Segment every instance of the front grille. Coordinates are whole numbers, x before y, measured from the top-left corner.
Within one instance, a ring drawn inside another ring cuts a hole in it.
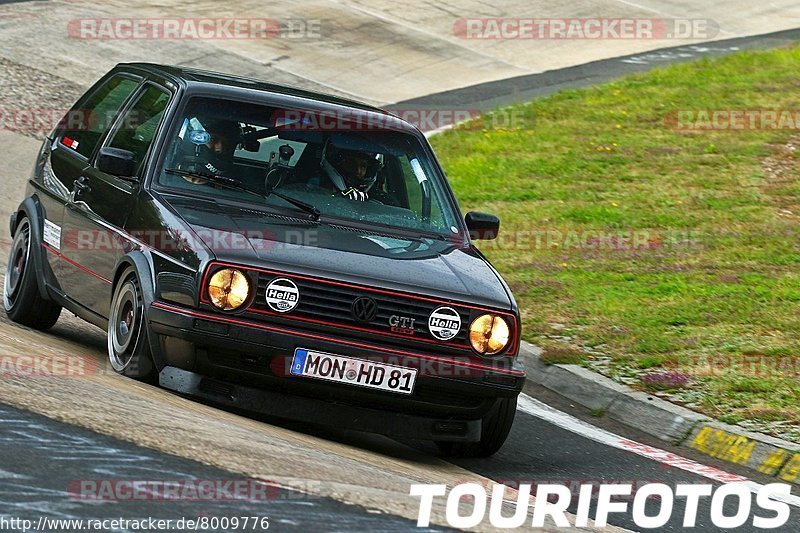
[[[269,358],[265,356],[252,354],[231,349],[223,349],[216,348],[209,350],[205,354],[213,364],[237,370],[242,370],[262,374],[269,374]]]
[[[460,329],[456,336],[446,341],[442,341],[431,334],[428,327],[429,318],[432,312],[445,304],[398,295],[372,291],[356,287],[282,275],[260,272],[257,295],[251,309],[268,313],[287,320],[303,320],[364,329],[372,333],[383,334],[392,337],[397,336],[407,341],[438,342],[459,345],[469,350],[467,332],[471,309],[453,304],[445,305],[454,309],[459,314],[461,321]],[[300,294],[299,303],[290,313],[277,313],[266,304],[266,287],[273,280],[279,278],[289,278],[296,284]],[[356,318],[353,312],[353,302],[360,298],[370,298],[377,303],[377,311],[372,320],[365,322]],[[405,328],[400,324],[393,327],[413,331],[413,335],[393,328],[390,320],[392,316],[406,318]],[[409,327],[413,319],[413,328]]]
[[[475,408],[480,406],[485,400],[485,398],[473,395],[471,396],[449,392],[442,391],[437,388],[418,386],[417,390],[413,393],[414,399],[425,402],[460,407]]]

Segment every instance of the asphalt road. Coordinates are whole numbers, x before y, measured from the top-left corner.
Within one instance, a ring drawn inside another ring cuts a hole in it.
[[[176,528],[180,519],[251,517],[266,518],[273,531],[312,529],[324,531],[405,531],[416,528],[412,519],[366,511],[363,507],[348,505],[331,498],[316,496],[259,481],[260,491],[249,485],[237,492],[213,491],[194,496],[189,487],[201,487],[200,483],[247,482],[248,477],[139,446],[15,408],[0,404],[0,506],[0,520],[27,519],[36,525],[42,516],[50,520],[157,519],[171,520]],[[589,420],[588,414],[543,390],[528,390],[575,417],[575,429],[567,430],[520,410],[508,442],[500,452],[489,460],[462,460],[454,462],[465,470],[458,482],[482,482],[473,473],[514,488],[524,483],[570,485],[574,496],[569,512],[577,512],[578,485],[603,483],[630,484],[637,488],[647,483],[662,483],[674,488],[678,484],[712,484],[716,489],[720,483],[599,443],[580,434],[580,419]],[[322,437],[345,446],[357,446],[367,453],[385,454],[384,446],[358,433],[262,418],[259,423],[276,425],[298,433]],[[182,498],[164,498],[156,488],[151,499],[132,497],[125,489],[135,483],[180,483]],[[638,442],[666,449],[663,444],[618,424],[602,421],[598,424]],[[698,507],[697,531],[727,531],[711,525],[709,499],[703,499]],[[685,506],[678,497],[668,525],[655,531],[682,531]],[[629,510],[609,516],[609,524],[638,531]],[[789,524],[774,531],[796,531],[800,511],[794,506]],[[436,448],[424,442],[404,443],[434,457]],[[724,506],[726,516],[735,515],[739,505],[729,499]],[[76,524],[61,528],[51,524],[49,531],[78,531]],[[647,514],[657,515],[658,501],[648,501]],[[735,531],[762,531],[753,527],[741,527]],[[592,502],[590,516],[594,516],[596,505]],[[211,531],[235,531],[219,527]],[[118,528],[113,531],[129,531],[133,528]],[[686,450],[672,450],[685,456]],[[7,531],[23,531],[11,526]],[[686,457],[701,461],[703,457]],[[766,478],[753,481],[771,482]]]
[[[407,531],[416,525],[407,519],[376,513],[329,498],[319,497],[281,488],[175,456],[157,452],[9,406],[0,404],[0,445],[3,451],[0,461],[0,531],[24,531],[22,523],[15,523],[11,520],[29,520],[37,527],[44,516],[48,521],[43,531],[80,531],[79,520],[114,520],[118,519],[139,520],[172,520],[173,529],[177,529],[181,520],[250,518],[254,531],[287,530],[351,531],[363,528],[372,531]],[[150,499],[133,493],[135,483],[150,490]],[[172,493],[160,490],[158,483],[172,483],[176,490]],[[105,531],[134,531],[139,528],[130,527],[104,528]],[[235,531],[242,528],[209,527],[208,531]],[[437,532],[441,528],[420,528]]]
[[[46,334],[21,328],[0,315],[0,358],[31,354],[46,358],[65,354],[84,362],[91,371],[70,378],[1,376],[0,385],[0,517],[160,517],[235,516],[244,513],[270,517],[271,528],[395,531],[412,529],[418,506],[407,494],[411,483],[507,482],[511,484],[548,482],[575,485],[583,483],[713,483],[708,479],[587,437],[599,428],[762,483],[773,481],[661,443],[607,420],[597,419],[542,389],[526,391],[565,413],[566,427],[521,410],[508,443],[492,460],[445,462],[428,443],[399,443],[383,437],[290,423],[218,410],[112,374],[104,363],[104,337],[100,331],[64,313],[58,325]],[[0,14],[0,58],[37,70],[42,80],[28,96],[11,94],[5,104],[40,106],[40,95],[56,88],[72,95],[118,61],[149,59],[213,68],[352,95],[379,103],[403,100],[402,106],[434,106],[484,109],[674,61],[796,40],[796,32],[703,46],[689,43],[663,51],[655,42],[546,43],[502,42],[466,42],[449,35],[454,18],[509,13],[527,16],[579,16],[588,12],[625,16],[669,16],[688,9],[685,2],[578,2],[562,8],[559,3],[501,2],[492,7],[478,1],[465,3],[413,1],[414,9],[382,0],[376,10],[360,1],[314,1],[305,13],[296,10],[297,2],[280,1],[265,14],[262,2],[242,2],[250,16],[319,16],[335,30],[320,40],[262,43],[86,42],[65,37],[66,24],[75,17],[114,16],[155,16],[161,7],[137,0],[130,2],[56,1],[5,5]],[[271,488],[267,501],[82,501],[69,494],[76,481],[94,479],[123,481],[266,480]],[[798,26],[797,7],[788,2],[758,3],[739,1],[708,3],[697,16],[717,17],[725,31],[719,38],[760,33],[761,29]],[[38,142],[0,130],[0,144],[9,155],[0,182],[0,213],[7,213],[19,202]],[[178,2],[174,16],[214,15],[217,2]],[[710,531],[708,503],[700,503],[697,531]],[[637,530],[628,513],[610,515],[610,524]],[[7,252],[7,224],[0,224],[0,269]],[[664,531],[680,531],[681,500]],[[603,62],[543,73],[549,69],[611,57]],[[797,506],[789,523],[779,531],[797,531]],[[435,507],[433,523],[444,524],[442,506]]]
[[[675,46],[639,53],[630,54],[544,72],[508,78],[430,94],[391,104],[386,108],[400,111],[419,109],[451,109],[484,113],[506,105],[522,103],[566,89],[585,87],[610,81],[628,74],[645,71],[671,64],[717,57],[741,51],[771,49],[795,43],[800,39],[800,29],[793,29],[752,36],[725,39],[709,43]],[[436,124],[442,128],[446,124]]]
[[[178,64],[257,77],[275,82],[334,92],[381,105],[477,84],[539,73],[630,54],[643,54],[672,45],[689,45],[800,27],[800,6],[793,0],[762,2],[739,0],[688,2],[684,0],[495,0],[489,3],[482,0],[408,0],[401,2],[390,0],[270,0],[237,0],[223,4],[213,0],[176,0],[169,2],[146,0],[55,0],[0,4],[0,56],[83,86],[96,79],[120,61],[145,61]],[[597,18],[664,21],[667,25],[676,20],[706,20],[719,31],[701,32],[682,38],[580,38],[524,39],[467,38],[457,30],[459,21],[491,17],[552,20]],[[283,32],[274,38],[210,39],[97,38],[93,32],[78,32],[80,21],[166,18],[185,20],[231,18],[247,19],[268,18],[299,31]]]

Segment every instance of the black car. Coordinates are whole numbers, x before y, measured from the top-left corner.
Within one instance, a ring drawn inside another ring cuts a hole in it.
[[[339,98],[222,74],[151,64],[121,64],[86,92],[43,143],[25,198],[9,222],[13,241],[5,280],[4,307],[11,320],[42,330],[55,324],[63,307],[107,331],[109,363],[117,372],[212,402],[287,418],[436,442],[446,455],[487,456],[500,449],[512,424],[525,373],[517,358],[520,334],[519,310],[507,285],[471,241],[495,236],[500,224],[495,216],[472,212],[462,218],[455,198],[429,144],[418,129],[383,110]]]

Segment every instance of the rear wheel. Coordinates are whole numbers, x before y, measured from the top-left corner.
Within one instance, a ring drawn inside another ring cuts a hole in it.
[[[36,274],[36,266],[31,253],[32,242],[30,220],[26,217],[22,217],[16,229],[7,264],[4,284],[3,305],[8,317],[15,322],[37,329],[44,330],[53,326],[58,319],[61,311],[61,306],[49,300],[42,298],[40,294]]]
[[[134,270],[129,268],[120,278],[113,295],[109,316],[107,338],[109,362],[115,371],[128,377],[145,380],[149,380],[153,377],[155,368],[150,352],[143,310],[143,301],[140,283]]]
[[[489,457],[498,451],[505,442],[513,424],[516,409],[517,399],[513,398],[503,398],[498,401],[492,411],[482,419],[480,441],[471,443],[436,441],[437,445],[443,454],[450,457]]]

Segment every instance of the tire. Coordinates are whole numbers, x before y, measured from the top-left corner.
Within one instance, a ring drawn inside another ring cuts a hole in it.
[[[498,451],[503,445],[512,427],[516,411],[517,399],[513,398],[503,398],[498,401],[492,411],[482,419],[480,441],[471,443],[436,441],[436,445],[445,456],[466,458],[473,457],[489,457]]]
[[[155,374],[155,368],[149,347],[147,326],[144,317],[144,310],[141,285],[134,270],[129,268],[120,277],[113,294],[109,314],[107,334],[107,344],[109,363],[116,372],[125,376],[145,381],[153,381]]]
[[[30,222],[27,217],[22,217],[17,226],[8,259],[5,278],[3,296],[3,305],[7,315],[14,322],[40,330],[45,330],[53,326],[58,320],[61,310],[61,306],[54,302],[41,297],[37,280],[36,271],[38,267],[33,260]]]

